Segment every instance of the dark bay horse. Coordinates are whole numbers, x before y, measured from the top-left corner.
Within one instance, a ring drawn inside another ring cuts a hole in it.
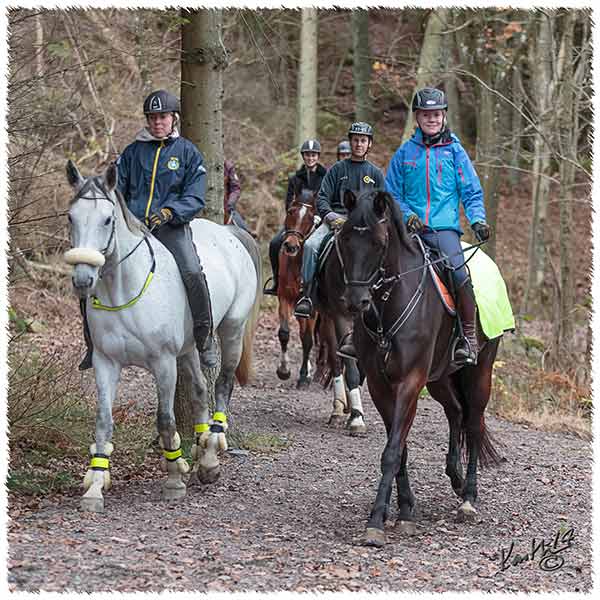
[[[345,296],[349,310],[355,314],[354,342],[361,367],[365,372],[372,399],[385,424],[388,438],[381,460],[382,475],[367,527],[366,544],[378,546],[385,544],[384,523],[388,515],[393,482],[396,481],[398,497],[398,524],[403,532],[415,532],[413,511],[415,500],[410,487],[407,469],[407,439],[415,414],[420,391],[426,386],[432,397],[443,406],[449,425],[449,449],[446,460],[446,471],[455,492],[462,500],[457,516],[461,520],[477,514],[473,505],[477,496],[477,462],[484,464],[499,462],[499,458],[485,424],[484,413],[490,396],[493,366],[500,338],[487,341],[478,323],[479,352],[477,365],[460,368],[451,365],[450,356],[455,322],[442,305],[433,283],[424,266],[426,259],[416,239],[408,234],[404,227],[399,207],[386,191],[370,191],[357,198],[351,191],[343,199],[350,215],[336,239],[336,248],[346,286]],[[463,479],[460,452],[464,445],[468,455],[467,474]]]
[[[290,334],[290,323],[295,305],[300,291],[301,271],[304,241],[315,228],[316,192],[301,188],[301,181],[296,178],[295,197],[286,214],[284,225],[285,232],[279,256],[279,273],[277,294],[279,307],[279,327],[278,336],[281,348],[281,357],[277,372],[278,377],[283,380],[288,380],[291,374],[289,366],[287,350]],[[297,384],[297,388],[305,388],[309,386],[312,380],[312,366],[310,362],[310,355],[313,345],[315,324],[316,318],[298,320],[300,337],[302,344],[303,356]]]

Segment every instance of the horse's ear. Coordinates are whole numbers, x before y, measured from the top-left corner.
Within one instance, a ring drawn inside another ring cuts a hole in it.
[[[352,190],[346,189],[344,193],[343,201],[346,208],[350,213],[356,206],[356,202],[357,200],[356,196]]]
[[[69,159],[67,163],[66,168],[67,179],[69,183],[73,188],[78,189],[80,188],[84,181],[80,173],[72,160]]]
[[[381,217],[384,215],[386,209],[389,205],[389,193],[383,190],[378,190],[373,200],[373,207],[375,212]]]
[[[113,191],[117,187],[118,172],[118,168],[115,162],[111,162],[108,167],[104,175],[105,182],[107,187],[109,191]]]

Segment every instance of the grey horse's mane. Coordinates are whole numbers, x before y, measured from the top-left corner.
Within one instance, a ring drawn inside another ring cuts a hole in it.
[[[127,205],[123,196],[118,189],[115,189],[115,194],[126,224],[129,231],[135,235],[142,237],[148,233],[148,229],[144,223],[134,216],[127,206]]]

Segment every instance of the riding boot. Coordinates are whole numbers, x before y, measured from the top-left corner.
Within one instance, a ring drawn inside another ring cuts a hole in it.
[[[294,312],[295,316],[299,318],[312,318],[314,315],[314,305],[315,283],[313,278],[309,282],[304,284],[302,289],[300,298],[296,304]]]
[[[271,279],[267,280],[263,289],[263,294],[277,296],[278,290],[278,282],[279,260],[279,250],[281,245],[279,244],[271,243],[269,249],[269,256],[271,264],[273,276]],[[268,281],[272,281],[271,287],[267,287]]]
[[[349,359],[353,360],[357,360],[356,351],[353,340],[353,331],[350,331],[342,340],[336,353],[339,356]]]
[[[86,354],[79,366],[79,370],[87,370],[93,367],[92,361],[93,345],[87,320],[87,308],[86,299],[81,299],[80,302],[80,309],[82,317],[84,338],[86,346]]]
[[[213,333],[213,326],[210,296],[204,272],[202,270],[199,278],[200,284],[197,289],[202,293],[198,294],[188,294],[188,299],[192,313],[194,327],[193,330],[196,345],[200,355],[201,366],[204,368],[213,368],[217,366],[218,360],[218,354],[216,344]]]
[[[463,337],[459,340],[454,353],[454,363],[460,365],[477,365],[478,345],[476,323],[476,304],[474,292],[470,279],[467,279],[463,285],[457,289],[457,308],[462,325]]]

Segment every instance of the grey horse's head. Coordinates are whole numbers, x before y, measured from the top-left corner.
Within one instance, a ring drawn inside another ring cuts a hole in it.
[[[81,299],[93,293],[99,277],[101,268],[112,251],[115,243],[116,203],[117,167],[113,162],[101,176],[84,178],[70,159],[66,167],[68,181],[75,193],[68,212],[71,234],[72,248],[64,254],[65,261],[73,266],[72,282],[75,290]]]

